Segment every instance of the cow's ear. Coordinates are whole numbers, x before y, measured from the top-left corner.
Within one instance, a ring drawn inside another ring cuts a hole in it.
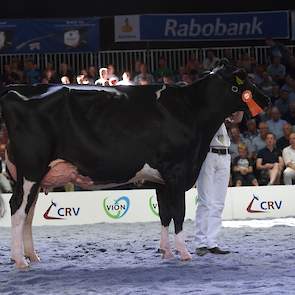
[[[240,69],[234,72],[235,82],[239,85],[240,85],[244,84],[244,80],[245,81],[247,77],[247,73],[244,69]]]

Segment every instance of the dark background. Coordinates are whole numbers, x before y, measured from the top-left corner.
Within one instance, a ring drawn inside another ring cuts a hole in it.
[[[129,0],[117,1],[107,0],[105,1],[97,0],[17,0],[2,0],[0,6],[0,18],[47,18],[76,17],[85,17],[98,16],[102,17],[101,24],[101,34],[100,38],[101,50],[130,49],[130,43],[114,43],[114,15],[133,14],[164,13],[195,13],[218,12],[230,12],[264,10],[287,10],[295,9],[295,0],[277,0],[273,1],[249,0],[214,0],[194,0],[173,0],[169,1],[153,0]],[[264,45],[264,41],[249,41],[221,42],[202,42],[154,42],[150,43],[140,42],[132,42],[132,49],[161,48],[177,48],[200,47],[225,46],[238,46],[247,46]],[[287,45],[290,41],[283,40]]]

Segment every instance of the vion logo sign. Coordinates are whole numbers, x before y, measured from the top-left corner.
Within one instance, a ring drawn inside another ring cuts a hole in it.
[[[123,196],[116,199],[114,199],[106,197],[103,202],[103,206],[104,210],[108,217],[112,218],[113,219],[118,219],[123,217],[128,212],[130,205],[130,201],[128,197],[127,196]]]
[[[253,197],[249,204],[247,208],[247,212],[252,213],[264,213],[276,211],[281,209],[283,204],[283,201],[281,200],[271,200],[263,201],[258,198],[260,197],[258,197],[253,194]]]

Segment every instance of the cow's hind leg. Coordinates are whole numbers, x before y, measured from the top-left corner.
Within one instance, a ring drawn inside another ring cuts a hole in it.
[[[39,185],[35,184],[32,189],[32,193],[30,195],[29,203],[31,200],[32,204],[29,209],[28,214],[25,221],[24,228],[24,251],[25,257],[29,259],[31,263],[32,262],[40,262],[40,259],[34,249],[33,239],[32,232],[32,225],[35,208],[38,196],[39,189]]]
[[[165,259],[173,258],[174,257],[170,246],[169,239],[169,225],[172,219],[172,217],[170,211],[170,206],[168,198],[168,192],[166,187],[162,187],[158,189],[157,190],[157,198],[159,209],[159,213],[162,227],[161,228],[160,249],[162,253],[162,258]]]
[[[171,195],[171,209],[172,217],[174,222],[175,230],[175,246],[180,255],[181,260],[183,261],[187,261],[192,259],[192,255],[188,252],[185,241],[185,236],[183,230],[183,224],[185,216],[185,190],[183,190],[175,189]]]
[[[23,244],[24,236],[24,226],[28,211],[28,206],[30,205],[29,196],[31,192],[32,188],[35,183],[24,178],[22,180],[19,176],[13,194],[10,200],[11,214],[12,239],[11,240],[12,247],[11,252],[11,258],[15,261],[17,269],[25,269],[29,266],[24,256],[24,242]]]

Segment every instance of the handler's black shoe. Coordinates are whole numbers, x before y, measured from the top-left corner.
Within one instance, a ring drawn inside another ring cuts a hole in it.
[[[209,251],[207,247],[199,247],[201,248],[196,248],[196,254],[199,256],[203,256],[208,253],[209,253]]]
[[[231,252],[227,250],[223,250],[218,247],[214,247],[212,248],[208,248],[208,251],[213,254],[220,254],[225,255],[223,254],[228,254]]]

